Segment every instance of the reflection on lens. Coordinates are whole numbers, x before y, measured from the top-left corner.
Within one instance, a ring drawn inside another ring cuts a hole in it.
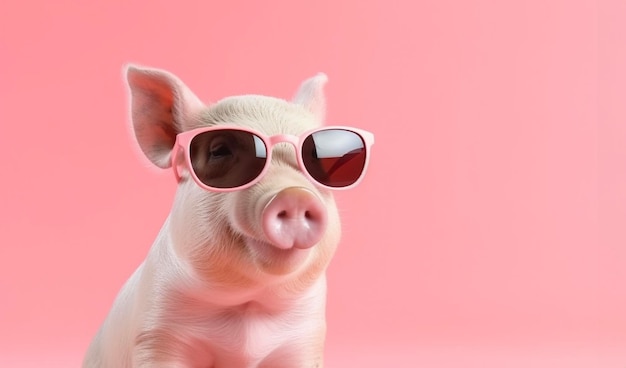
[[[210,187],[219,188],[232,188],[244,185],[255,179],[262,171],[266,162],[267,150],[262,140],[258,137],[251,133],[232,129],[223,129],[210,131],[199,134],[192,139],[190,146],[190,155],[193,171],[201,182]]]
[[[357,133],[341,129],[329,129],[316,132],[307,137],[303,143],[302,154],[305,167],[311,176],[316,180],[325,185],[332,187],[343,187],[348,186],[356,182],[362,174],[364,167],[366,154],[364,141]]]

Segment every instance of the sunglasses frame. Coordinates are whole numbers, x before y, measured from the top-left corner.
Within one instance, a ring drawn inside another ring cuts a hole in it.
[[[272,154],[274,146],[279,143],[289,143],[294,147],[300,171],[306,176],[309,181],[320,187],[335,190],[346,190],[354,187],[359,184],[363,178],[368,166],[369,162],[371,147],[374,142],[374,137],[373,133],[361,129],[344,126],[325,126],[309,130],[303,133],[298,136],[286,134],[281,134],[269,136],[255,130],[243,127],[219,124],[219,126],[214,126],[198,128],[187,131],[177,134],[175,143],[171,158],[171,163],[177,182],[181,182],[182,178],[178,170],[180,150],[184,156],[184,162],[187,170],[197,185],[205,190],[213,192],[228,192],[242,190],[250,187],[260,181],[268,170],[272,158]],[[243,185],[231,188],[218,188],[209,186],[203,183],[197,176],[193,169],[190,152],[190,145],[193,138],[200,134],[211,131],[216,131],[219,130],[234,130],[249,133],[255,135],[262,140],[266,148],[267,154],[266,161],[262,170],[254,179]],[[319,182],[310,175],[305,166],[302,156],[302,149],[305,139],[317,132],[326,130],[344,130],[357,134],[363,141],[365,150],[365,160],[363,168],[358,178],[352,184],[342,187],[332,187]]]

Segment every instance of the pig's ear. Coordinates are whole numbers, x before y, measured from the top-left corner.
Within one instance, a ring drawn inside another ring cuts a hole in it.
[[[175,143],[176,135],[184,130],[186,122],[194,112],[205,106],[182,81],[172,74],[163,70],[142,67],[130,64],[124,67],[130,93],[130,104],[132,124],[138,144],[149,160],[159,167],[166,168],[171,165],[170,155]]]
[[[318,73],[317,75],[304,81],[301,85],[292,101],[297,104],[301,105],[314,114],[320,121],[324,121],[326,110],[326,105],[324,91],[324,86],[329,78],[323,73]]]

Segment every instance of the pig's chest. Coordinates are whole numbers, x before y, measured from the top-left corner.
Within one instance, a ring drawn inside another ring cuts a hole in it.
[[[314,320],[305,317],[300,313],[287,312],[271,313],[264,311],[251,304],[239,307],[213,312],[200,319],[190,330],[196,333],[195,339],[200,340],[203,347],[213,359],[215,366],[240,367],[256,367],[275,351],[292,351],[297,354],[298,346],[310,340],[316,324]]]
[[[261,357],[270,352],[286,340],[284,329],[280,328],[289,325],[295,327],[296,321],[288,319],[289,315],[273,315],[257,310],[253,307],[244,307],[233,310],[225,311],[213,316],[210,321],[207,321],[207,337],[211,342],[215,346],[230,352],[242,352],[252,357]]]

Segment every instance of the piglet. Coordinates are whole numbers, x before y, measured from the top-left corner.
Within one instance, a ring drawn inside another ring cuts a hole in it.
[[[177,76],[163,70],[130,65],[124,69],[129,89],[132,126],[141,151],[158,167],[174,171],[178,185],[171,211],[146,258],[121,289],[107,317],[88,349],[83,364],[86,368],[163,367],[233,368],[305,368],[322,367],[325,335],[326,271],[340,239],[340,221],[331,190],[350,188],[361,179],[369,158],[368,151],[373,139],[371,133],[349,127],[320,132],[325,114],[324,73],[304,81],[291,101],[256,95],[230,97],[206,106]]]

